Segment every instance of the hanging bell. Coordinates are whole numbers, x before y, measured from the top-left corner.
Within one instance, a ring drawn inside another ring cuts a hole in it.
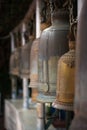
[[[72,111],[73,109],[74,96],[75,82],[75,41],[70,41],[69,44],[69,48],[70,48],[69,52],[65,53],[60,59],[58,62],[57,75],[57,94],[55,102],[53,103],[53,107],[57,108],[58,109],[68,110]]]
[[[40,37],[39,51],[38,64],[38,71],[39,75],[38,79],[39,81],[39,85],[38,89],[39,93],[37,97],[37,101],[40,102],[47,102],[49,103],[54,101],[56,94],[56,90],[57,72],[57,61],[59,60],[60,56],[64,54],[64,53],[68,51],[68,41],[67,36],[69,29],[69,16],[67,12],[63,8],[62,10],[58,10],[58,11],[53,13],[52,16],[52,26],[49,27],[42,31],[42,33]]]
[[[30,75],[30,49],[31,51],[32,40],[30,40],[28,44],[27,42],[24,46],[21,47],[20,62],[20,76],[21,78],[25,78],[29,79]]]
[[[38,54],[39,42],[39,38],[38,38],[34,40],[32,44],[30,55],[30,83],[29,87],[32,88],[32,100],[35,101],[36,101],[36,99],[38,92],[38,88],[37,90],[38,86]]]
[[[19,69],[20,55],[20,48],[16,48],[12,54],[11,53],[10,62],[10,74],[13,75],[19,76]]]

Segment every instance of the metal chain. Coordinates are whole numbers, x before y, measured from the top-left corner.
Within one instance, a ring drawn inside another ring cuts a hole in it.
[[[53,0],[49,0],[50,5],[50,9],[51,15],[53,13],[54,9],[53,4]]]
[[[72,0],[70,0],[69,3],[69,8],[70,16],[69,14],[70,25],[70,29],[71,31],[71,27],[73,22],[73,7]]]
[[[74,19],[73,12],[73,2],[72,1],[74,0],[69,0],[69,5],[70,17],[69,15],[70,23],[70,31],[72,26],[74,23],[77,23],[77,19]]]

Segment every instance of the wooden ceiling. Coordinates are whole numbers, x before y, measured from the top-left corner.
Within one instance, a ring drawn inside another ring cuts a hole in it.
[[[25,22],[29,19],[30,15],[32,15],[35,10],[34,10],[35,8],[36,0],[0,0],[0,38],[8,35],[9,33],[10,32],[22,22],[22,20],[25,20]],[[66,3],[70,1],[68,0],[55,0],[58,4],[60,6],[64,3]],[[77,14],[76,11],[77,6],[76,1],[78,0],[73,0],[73,6],[74,4],[73,13],[75,15]]]
[[[8,35],[11,30],[12,30],[22,21],[29,10],[29,6],[30,8],[33,0],[0,0],[0,37],[2,37]]]

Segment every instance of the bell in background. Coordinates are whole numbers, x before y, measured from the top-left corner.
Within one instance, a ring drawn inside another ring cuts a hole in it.
[[[58,62],[57,73],[57,91],[56,89],[57,94],[55,102],[52,104],[55,108],[64,110],[73,111],[74,94],[75,88],[75,40],[74,35],[71,34],[70,38],[69,39],[69,52],[65,53],[60,59]]]
[[[38,92],[38,56],[39,42],[39,38],[38,38],[34,40],[32,44],[30,55],[30,83],[29,87],[32,88],[32,101],[36,101],[36,99]]]
[[[63,9],[60,9],[52,14],[52,26],[42,31],[42,33],[40,37],[39,51],[38,66],[39,78],[38,76],[39,83],[39,87],[38,89],[39,93],[37,97],[37,101],[39,102],[46,103],[44,102],[50,103],[54,101],[56,94],[56,90],[57,72],[57,62],[61,55],[68,51],[68,45],[67,36],[69,29],[69,15],[67,11]]]
[[[51,23],[49,22],[51,21],[50,18],[50,6],[47,5],[49,5],[49,1],[43,1],[45,0],[41,1],[40,2],[37,8],[39,8],[39,9],[38,11],[40,12],[37,12],[36,10],[36,17],[40,17],[37,19],[36,20],[37,24],[38,22],[38,25],[36,24],[36,38],[33,42],[31,49],[30,58],[30,83],[29,87],[32,88],[32,101],[35,101],[36,103],[36,98],[38,94],[38,54],[39,46],[40,38],[37,38],[38,34],[38,31],[40,31],[40,32],[47,28],[49,26],[50,26]],[[38,16],[38,13],[39,13],[40,16]],[[39,30],[38,28],[39,25]],[[38,21],[39,20],[41,21]]]
[[[30,77],[30,54],[31,46],[33,41],[33,37],[32,36],[30,40],[29,38],[29,42],[25,44],[25,45],[21,47],[20,60],[20,77],[23,78],[29,79]]]
[[[20,48],[17,48],[13,51],[15,52],[12,52],[10,59],[10,74],[13,75],[19,76],[19,70],[20,56]]]

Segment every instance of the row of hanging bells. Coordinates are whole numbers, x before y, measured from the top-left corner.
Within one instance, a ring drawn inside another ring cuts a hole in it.
[[[67,37],[69,29],[69,22],[68,12],[65,10],[60,10],[53,12],[52,17],[52,25],[48,28],[42,31],[40,38],[39,50],[38,63],[38,74],[39,72],[38,79],[38,84],[39,82],[38,90],[39,92],[37,97],[37,101],[40,102],[47,102],[52,103],[54,100],[56,95],[56,91],[57,73],[57,63],[61,55],[68,51],[68,41]]]
[[[14,69],[15,68],[16,68],[17,72],[21,74],[19,75],[22,77],[30,78],[30,83],[29,87],[30,87],[34,90],[33,92],[35,93],[32,93],[34,100],[37,100],[37,102],[48,103],[46,102],[52,103],[53,101],[53,107],[60,109],[72,110],[73,109],[74,89],[75,69],[75,41],[69,41],[69,48],[68,45],[68,38],[67,38],[69,31],[69,12],[64,9],[57,9],[59,10],[53,12],[52,15],[52,25],[44,30],[43,30],[39,39],[34,40],[33,44],[32,45],[32,41],[19,49],[20,50],[19,57],[20,65],[18,69],[18,66],[19,62],[16,62],[14,61],[16,57],[13,55],[12,54],[10,62],[12,71],[12,65]],[[67,52],[69,49],[70,46],[70,50],[71,51]],[[16,63],[16,64],[14,67],[14,63]],[[18,60],[18,56],[17,59],[15,60]],[[13,62],[13,66],[12,64]],[[36,96],[35,94],[36,92]]]

